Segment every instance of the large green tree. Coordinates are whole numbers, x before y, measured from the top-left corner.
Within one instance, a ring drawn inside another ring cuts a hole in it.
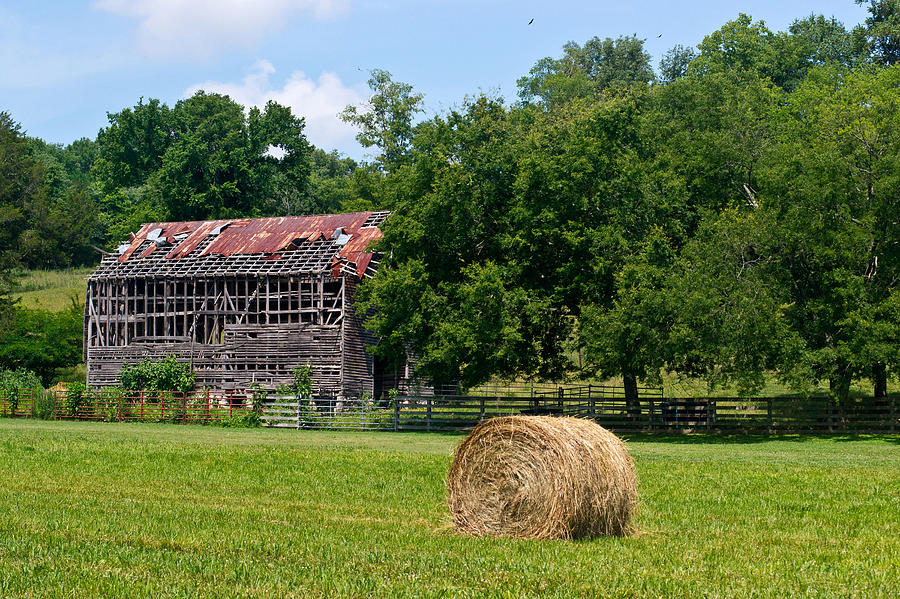
[[[757,206],[710,215],[709,222],[690,244],[673,285],[679,308],[674,342],[682,346],[675,352],[682,369],[743,381],[745,389],[759,388],[764,370],[772,369],[801,390],[820,380],[829,381],[835,397],[846,399],[853,378],[872,377],[877,395],[885,394],[887,371],[897,371],[900,327],[896,312],[900,230],[896,216],[900,211],[900,160],[894,140],[900,132],[897,109],[900,68],[851,71],[834,67],[813,70],[779,110],[773,142],[766,151]]]
[[[253,107],[246,116],[242,107],[227,96],[202,92],[178,102],[172,110],[172,142],[163,155],[159,170],[152,175],[151,188],[157,192],[170,218],[184,220],[263,215],[262,208],[271,196],[276,172],[284,177],[288,185],[303,189],[307,182],[309,146],[303,134],[304,122],[291,114],[290,109],[270,101],[263,111]],[[281,157],[274,156],[270,147],[284,152]]]
[[[7,112],[0,112],[0,292],[9,285],[9,269],[22,260],[21,237],[30,229],[30,218],[34,212],[47,204],[48,193],[45,181],[45,168],[39,163],[32,159],[28,146],[28,141],[18,125]]]
[[[885,365],[897,368],[900,323],[887,321],[900,275],[900,155],[896,141],[900,136],[900,96],[900,67],[848,71],[835,68],[813,71],[787,104],[778,152],[773,160],[773,179],[780,184],[772,195],[771,210],[777,210],[783,230],[781,252],[784,268],[790,272],[792,305],[787,316],[806,342],[804,359],[820,377],[830,379],[837,394],[845,398],[851,378],[873,376],[879,394],[884,394]]]
[[[678,203],[666,201],[667,173],[661,180],[649,166],[647,145],[642,141],[640,112],[648,91],[597,100],[574,100],[551,112],[534,107],[505,108],[500,102],[482,97],[467,104],[464,109],[425,122],[416,129],[412,163],[388,179],[401,193],[379,249],[392,258],[361,290],[363,305],[374,312],[369,324],[382,340],[378,351],[395,355],[411,350],[419,360],[419,372],[440,382],[456,380],[471,386],[494,376],[561,378],[577,369],[571,352],[584,349],[584,371],[594,375],[625,377],[631,401],[636,400],[636,380],[659,368],[651,340],[635,346],[619,343],[619,353],[609,357],[599,349],[610,346],[613,332],[577,326],[601,318],[625,320],[625,314],[611,311],[632,289],[628,273],[622,274],[622,263],[631,262],[635,274],[643,262],[660,260],[649,238],[668,244],[657,223],[680,220]],[[655,321],[648,312],[645,325]]]
[[[360,106],[350,105],[340,114],[342,119],[358,128],[357,139],[364,148],[377,148],[379,153],[375,158],[375,163],[379,169],[386,173],[394,172],[410,162],[415,116],[423,111],[423,94],[416,93],[411,85],[393,80],[390,72],[375,68],[370,74],[368,85],[372,93],[367,102]]]
[[[644,41],[633,35],[614,39],[593,37],[581,45],[572,41],[564,45],[562,58],[544,57],[534,65],[528,75],[518,80],[519,96],[525,102],[536,102],[552,108],[575,98],[595,97],[598,93],[606,90],[625,89],[638,84],[648,84],[655,78],[650,62],[650,57],[643,47]]]
[[[310,147],[304,136],[304,120],[292,114],[289,108],[270,101],[263,110],[254,107],[247,112],[228,96],[201,91],[169,108],[154,98],[109,116],[110,125],[98,134],[99,156],[94,170],[106,194],[104,209],[111,228],[117,232],[148,218],[198,219],[265,215],[279,210],[278,196],[304,196],[308,184]]]
[[[151,98],[145,103],[142,97],[133,108],[126,108],[116,113],[107,113],[109,125],[99,131],[97,138],[99,153],[94,166],[98,179],[107,194],[121,188],[142,186],[162,165],[163,156],[173,140],[173,127],[171,110],[157,99]]]
[[[513,143],[521,130],[501,103],[481,96],[445,116],[426,121],[417,127],[410,164],[389,176],[388,183],[394,191],[395,210],[384,229],[385,238],[378,247],[392,259],[384,262],[377,276],[361,288],[362,304],[374,312],[369,324],[381,339],[378,350],[384,358],[395,359],[410,351],[417,356],[421,373],[439,382],[458,380],[469,386],[492,376],[539,370],[546,355],[527,332],[537,322],[540,300],[531,297],[511,275],[502,249],[505,235],[512,233],[507,225],[515,175]]]

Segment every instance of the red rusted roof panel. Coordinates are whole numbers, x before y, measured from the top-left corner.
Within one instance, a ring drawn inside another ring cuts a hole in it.
[[[373,227],[369,227],[358,230],[344,247],[340,253],[341,258],[354,262],[357,267],[357,273],[361,278],[367,267],[373,255],[366,250],[372,242],[383,237],[380,229]]]
[[[166,255],[166,259],[179,259],[191,255],[217,227],[221,231],[199,255],[216,254],[227,256],[242,254],[277,254],[297,240],[312,242],[331,239],[338,228],[351,238],[334,258],[354,262],[361,277],[372,257],[366,250],[372,241],[381,237],[381,231],[376,227],[361,228],[373,212],[357,212],[357,213],[247,219],[154,223],[144,224],[130,242],[129,248],[117,259],[122,262],[127,261],[155,229],[161,229],[159,237],[174,245]],[[158,250],[156,243],[141,252],[140,258],[146,257]],[[186,238],[176,242],[175,236],[187,234]]]

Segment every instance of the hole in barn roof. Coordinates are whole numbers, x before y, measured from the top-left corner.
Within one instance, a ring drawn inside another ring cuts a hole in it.
[[[218,235],[226,228],[232,223],[230,221],[225,223],[214,228],[209,234],[211,236],[216,236]]]
[[[345,233],[343,227],[337,227],[331,237],[337,244],[342,246],[346,244],[350,239],[351,235]]]

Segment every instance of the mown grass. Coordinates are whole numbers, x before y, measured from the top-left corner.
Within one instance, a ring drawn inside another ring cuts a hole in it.
[[[71,306],[73,301],[80,306],[84,305],[86,290],[86,279],[94,269],[90,266],[77,268],[56,270],[30,270],[17,273],[17,282],[12,291],[12,296],[20,299],[20,303],[23,307],[40,309],[52,311],[61,311]]]
[[[851,438],[635,437],[628,440],[640,477],[641,506],[636,537],[572,543],[463,538],[452,533],[445,504],[444,478],[458,437],[450,435],[233,430],[171,425],[104,424],[0,420],[0,596],[334,597],[896,597],[900,548],[900,440],[896,437]]]

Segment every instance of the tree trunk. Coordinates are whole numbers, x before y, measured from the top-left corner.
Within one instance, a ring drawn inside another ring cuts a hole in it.
[[[849,390],[851,379],[849,372],[849,365],[843,361],[839,361],[830,379],[830,390],[833,398],[838,401],[845,402],[849,395]]]
[[[879,398],[887,397],[887,376],[885,363],[876,363],[872,369],[872,377],[874,385],[874,397]]]
[[[623,378],[627,413],[632,420],[637,420],[640,416],[640,404],[638,392],[636,376],[632,374],[624,374]]]

